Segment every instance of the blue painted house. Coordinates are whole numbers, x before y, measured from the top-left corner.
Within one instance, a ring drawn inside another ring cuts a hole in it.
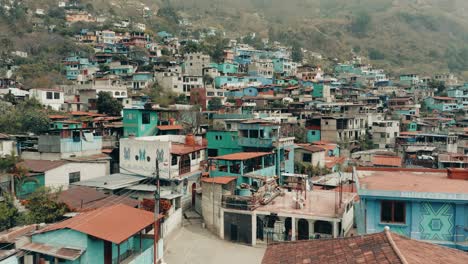
[[[85,72],[88,68],[97,66],[90,62],[88,58],[83,58],[79,56],[70,56],[66,58],[65,58],[64,62],[67,80],[77,80],[78,76],[83,73],[88,74]]]
[[[80,214],[70,219],[46,227],[33,234],[30,242],[21,247],[28,255],[32,255],[37,262],[42,259],[51,263],[81,264],[90,263],[97,264],[116,263],[148,264],[153,263],[153,254],[154,236],[146,232],[153,228],[155,222],[153,213],[120,204]],[[158,259],[162,258],[162,240],[158,241]]]
[[[231,90],[225,93],[225,96],[229,98],[241,98],[245,96],[257,96],[259,92],[257,87],[251,86],[248,87],[235,89],[233,90]]]
[[[468,176],[465,170],[448,170],[388,168],[358,168],[354,172],[357,183],[360,203],[356,205],[356,221],[358,225],[358,233],[363,234],[382,232],[387,225],[393,232],[415,239],[447,246],[464,250],[468,250],[468,195]]]

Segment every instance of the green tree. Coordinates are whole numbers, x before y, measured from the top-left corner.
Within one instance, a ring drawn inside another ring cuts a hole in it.
[[[298,42],[294,42],[292,46],[291,57],[294,62],[299,62],[299,63],[303,61],[303,54],[302,49],[299,43]]]
[[[371,21],[371,17],[367,12],[363,11],[357,14],[352,20],[350,28],[351,32],[357,35],[358,36],[362,36],[366,34],[370,27]]]
[[[19,212],[17,208],[14,206],[13,199],[12,197],[8,195],[4,195],[5,201],[1,202],[0,203],[0,232],[13,227],[16,225],[19,216]]]
[[[25,216],[25,221],[27,224],[40,223],[52,223],[61,220],[63,216],[67,211],[67,207],[65,204],[58,202],[59,191],[54,190],[46,187],[43,187],[38,189],[29,196],[25,206],[28,211]]]
[[[154,83],[153,86],[145,90],[145,93],[150,97],[152,102],[159,104],[162,107],[166,107],[176,102],[177,94],[172,91],[165,89],[158,84],[159,83]]]
[[[216,111],[220,110],[223,106],[221,99],[217,97],[213,98],[208,102],[208,110],[211,111]]]
[[[3,102],[0,102],[0,112],[2,113],[0,116],[0,131],[7,133],[33,133],[37,134],[48,130],[49,123],[49,119],[47,116],[47,112],[36,99],[32,98],[13,106],[7,104]]]
[[[123,106],[121,102],[111,96],[109,93],[102,91],[98,93],[98,97],[96,105],[97,107],[98,112],[112,116],[120,116],[123,108]]]
[[[181,52],[182,50],[182,54],[192,53],[201,52],[202,50],[202,46],[198,43],[193,41],[189,41],[182,47]]]

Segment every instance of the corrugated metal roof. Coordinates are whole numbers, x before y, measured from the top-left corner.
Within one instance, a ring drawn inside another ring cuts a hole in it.
[[[221,156],[216,157],[213,159],[220,160],[246,160],[264,156],[271,154],[273,153],[269,152],[241,152],[239,153],[229,154]]]
[[[112,206],[77,215],[76,217],[54,224],[39,231],[39,233],[43,233],[61,229],[72,229],[98,238],[104,240],[119,244],[136,234],[140,231],[153,224],[155,220],[152,212],[134,208],[122,204],[118,204]]]
[[[47,244],[37,243],[29,243],[20,247],[21,249],[29,251],[36,252],[47,255],[52,256],[59,258],[68,260],[72,260],[72,261],[77,259],[83,254],[84,250],[85,249],[83,249],[64,247],[55,246]]]
[[[202,182],[208,183],[221,184],[227,184],[237,179],[236,177],[220,176],[222,177],[204,178],[203,177]]]
[[[24,160],[17,165],[25,168],[32,172],[45,172],[59,167],[67,163],[66,161],[60,160],[53,161],[47,160]]]
[[[59,200],[68,206],[68,208],[72,211],[80,212],[92,210],[100,208],[107,206],[111,204],[119,203],[134,207],[138,206],[139,202],[136,200],[126,197],[119,196],[115,195],[108,195],[104,193],[93,188],[80,186],[72,186],[68,190],[62,191],[59,195]]]
[[[134,185],[148,178],[144,177],[133,175],[119,173],[113,174],[106,176],[98,177],[91,179],[83,181],[76,182],[71,185],[85,186],[110,190],[114,190],[123,188]]]

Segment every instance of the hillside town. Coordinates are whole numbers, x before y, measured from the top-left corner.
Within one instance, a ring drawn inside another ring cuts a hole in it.
[[[188,227],[208,235],[214,244],[247,245],[261,252],[257,263],[468,263],[468,82],[449,72],[406,73],[395,75],[370,64],[366,58],[355,56],[343,60],[262,38],[260,45],[245,40],[257,38],[251,35],[208,46],[203,43],[225,33],[210,27],[197,37],[180,36],[168,31],[149,32],[144,24],[125,19],[102,30],[82,27],[70,38],[81,50],[66,53],[61,59],[63,84],[45,87],[23,83],[16,73],[20,67],[12,60],[0,69],[0,213],[0,264],[72,263],[135,264],[166,263],[212,263],[208,261],[182,258],[185,253],[174,250],[186,239],[181,234]],[[71,1],[61,1],[58,7],[68,7],[64,20],[68,26],[102,24],[106,19],[69,6]],[[34,14],[37,28],[53,31],[42,17],[44,10],[38,8]],[[19,50],[10,56],[27,58],[29,53]],[[190,27],[190,21],[180,20],[180,25]],[[151,10],[142,8],[143,17]]]

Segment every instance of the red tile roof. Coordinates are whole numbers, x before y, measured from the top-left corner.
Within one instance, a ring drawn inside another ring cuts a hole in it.
[[[236,177],[220,176],[222,177],[204,178],[203,177],[202,182],[209,183],[220,184],[225,185],[223,184],[227,184],[237,179]]]
[[[329,263],[361,263],[365,264],[369,263],[376,264],[384,263],[389,264],[418,263],[424,264],[447,263],[468,263],[468,254],[462,251],[420,241],[412,240],[388,231],[360,236],[332,239],[323,239],[272,244],[268,246],[261,264],[287,264],[306,263],[310,264]]]
[[[127,205],[133,207],[138,207],[139,201],[128,197],[124,197],[115,195],[108,195],[104,193],[93,188],[81,186],[74,186],[69,189],[61,192],[59,195],[59,201],[67,205],[70,210],[76,212],[82,212],[96,209],[119,203]]]
[[[48,115],[48,118],[51,119],[67,119],[68,117],[69,116],[59,115]]]
[[[402,165],[402,158],[398,156],[389,156],[375,155],[372,157],[372,161],[373,165],[378,166],[401,167]]]
[[[273,154],[270,152],[241,152],[239,153],[229,154],[221,156],[216,157],[213,159],[220,160],[233,160],[231,161],[240,160],[246,160],[264,156],[271,154]]]
[[[166,131],[167,130],[181,130],[184,128],[180,125],[163,125],[162,126],[158,126],[156,127],[160,130]]]
[[[153,224],[155,220],[152,212],[146,211],[121,204],[117,204],[112,206],[80,214],[70,219],[49,226],[39,231],[41,233],[64,229],[72,229],[98,238],[104,240],[119,244],[126,240],[140,231]]]
[[[183,155],[195,152],[206,148],[206,146],[202,146],[198,145],[194,146],[184,144],[176,143],[172,143],[171,150],[171,154],[179,155]]]
[[[23,160],[23,161],[17,164],[17,166],[23,167],[27,169],[31,172],[40,172],[42,173],[59,167],[67,163],[66,161],[60,160],[55,161],[45,160]]]

